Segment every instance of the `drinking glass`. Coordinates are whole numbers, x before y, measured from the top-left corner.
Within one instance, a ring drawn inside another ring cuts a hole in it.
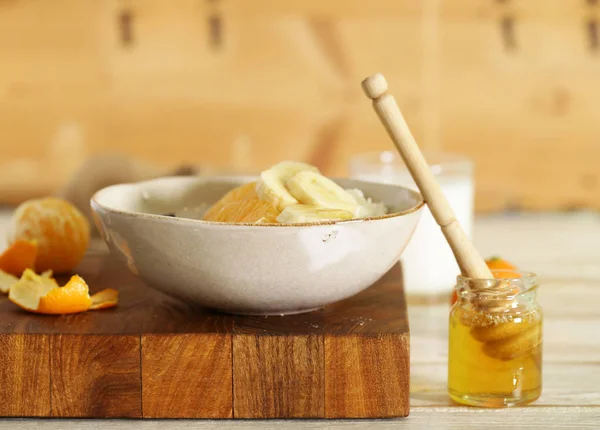
[[[439,299],[448,300],[457,276],[460,271],[449,246],[429,209],[425,206],[422,216],[413,236],[401,257],[403,271],[405,292],[413,298],[424,297],[428,302]],[[474,194],[473,163],[467,158],[460,155],[441,152],[424,151],[423,153],[457,218],[470,239],[472,235],[473,209]],[[350,174],[352,178],[366,181],[400,185],[419,191],[400,156],[392,151],[358,154],[350,159]]]

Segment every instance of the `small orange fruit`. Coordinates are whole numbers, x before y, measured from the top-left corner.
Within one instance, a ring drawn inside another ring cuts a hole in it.
[[[486,263],[490,270],[494,271],[494,277],[498,279],[499,278],[517,278],[521,276],[517,272],[518,268],[511,263],[498,256],[487,258]]]
[[[19,240],[37,241],[37,255],[35,261],[35,270],[39,272],[50,269],[58,273],[71,271],[80,263],[88,247],[90,236],[90,229],[88,220],[81,212],[70,203],[58,198],[49,197],[45,198],[26,201],[19,206],[13,215],[11,229],[12,235],[8,241],[14,243]]]
[[[115,306],[118,301],[118,292],[111,289],[104,290],[90,297],[88,287],[85,281],[78,275],[72,276],[65,286],[60,287],[54,279],[47,273],[40,276],[27,269],[17,283],[10,287],[9,300],[25,310],[36,313],[47,314],[68,314],[82,312],[91,309],[101,309]]]
[[[12,243],[0,256],[0,269],[6,273],[19,277],[27,268],[34,268],[35,261],[37,253],[37,244],[33,241],[19,239]]]

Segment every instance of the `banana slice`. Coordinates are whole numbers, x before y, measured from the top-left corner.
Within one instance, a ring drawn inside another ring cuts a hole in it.
[[[385,215],[387,212],[386,206],[382,203],[376,203],[370,198],[366,198],[363,192],[359,189],[347,189],[346,191],[353,196],[356,200],[358,204],[357,210],[355,211],[354,216],[358,218],[377,217]]]
[[[286,207],[277,218],[277,221],[282,224],[304,223],[319,222],[330,220],[347,220],[353,218],[353,213],[345,210],[320,208],[312,205],[292,205]]]
[[[290,193],[286,187],[287,181],[299,172],[306,171],[310,171],[319,174],[319,170],[315,167],[306,163],[287,161],[283,161],[262,172],[261,177],[256,186],[256,191],[260,199],[271,203],[281,210],[290,205],[299,204],[298,200]]]
[[[301,203],[305,205],[312,205],[322,208],[346,210],[354,214],[357,210],[359,206],[355,198],[345,190],[334,182],[318,173],[311,171],[303,171],[298,173],[288,180],[286,185],[290,193]]]

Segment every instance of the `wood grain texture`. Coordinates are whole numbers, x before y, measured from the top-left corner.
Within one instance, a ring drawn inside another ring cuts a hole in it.
[[[324,328],[324,333],[329,336],[377,336],[383,334],[407,334],[409,330],[408,320],[400,316],[407,313],[406,301],[401,282],[402,276],[401,266],[399,264],[392,267],[377,283],[377,288],[370,288],[342,302],[330,305],[322,310],[322,321]],[[375,310],[373,303],[380,303]]]
[[[398,281],[402,276],[401,267],[397,264],[379,282],[380,287],[367,290],[361,294],[348,299],[346,304],[337,304],[323,309],[323,322],[325,337],[325,372],[326,376],[325,397],[325,410],[327,418],[354,417],[390,417],[407,416],[409,412],[409,369],[410,345],[408,333],[409,329],[406,318],[396,318],[407,313],[406,303],[401,285]],[[373,303],[380,303],[377,310],[373,310]]]
[[[50,344],[49,337],[44,335],[0,334],[0,416],[49,416],[51,404],[50,389]]]
[[[359,152],[392,148],[361,94],[359,82],[378,70],[390,77],[390,85],[420,145],[427,149],[464,153],[475,160],[477,210],[600,208],[600,174],[594,165],[600,153],[596,143],[600,134],[596,102],[600,97],[598,48],[592,28],[600,19],[597,4],[583,1],[533,0],[521,3],[471,0],[447,0],[416,2],[410,0],[344,1],[260,1],[249,4],[245,1],[133,1],[55,0],[51,6],[41,1],[13,0],[0,3],[0,58],[4,59],[0,81],[0,202],[15,202],[58,189],[91,153],[119,150],[166,168],[190,160],[208,168],[253,173],[283,159],[316,160],[328,175],[346,175],[349,158]]]
[[[455,214],[438,181],[435,177],[401,112],[394,97],[388,91],[388,84],[384,76],[378,73],[363,80],[362,87],[367,97],[371,100],[374,109],[404,162],[437,224],[441,229],[451,249],[463,275],[477,279],[491,279],[493,275],[456,218]]]
[[[546,315],[543,392],[539,401],[526,407],[503,410],[488,410],[462,407],[450,404],[445,390],[447,369],[447,325],[448,308],[444,305],[430,305],[408,306],[411,329],[411,410],[409,419],[361,420],[254,420],[227,421],[227,427],[242,429],[351,428],[409,428],[512,429],[517,428],[562,429],[566,428],[595,429],[600,419],[600,400],[597,387],[600,382],[598,363],[600,345],[596,341],[600,326],[597,304],[600,299],[600,272],[597,262],[600,258],[600,218],[594,214],[530,214],[532,215],[479,217],[475,221],[474,230],[477,246],[487,254],[514,255],[513,261],[521,267],[526,267],[544,275],[539,299]],[[18,430],[39,427],[51,430],[78,429],[88,426],[117,430],[135,428],[157,428],[166,426],[164,421],[101,420],[47,419],[5,419],[0,422],[0,429]],[[218,420],[171,420],[167,426],[178,429],[222,428],[224,423]],[[0,239],[7,218],[0,208]],[[569,243],[578,243],[565,254],[564,242],[568,239]]]
[[[322,336],[310,335],[288,337],[284,336],[239,334],[234,337],[233,345],[234,397],[234,418],[304,418],[325,417],[325,412],[323,400],[325,382],[323,340]]]
[[[176,336],[167,334],[163,335],[142,335],[142,393],[144,418],[229,418],[233,417],[232,392],[232,366],[231,335],[219,334],[184,334]]]
[[[172,299],[146,286],[106,253],[93,251],[88,254],[77,271],[87,282],[92,292],[115,287],[121,294],[117,308],[72,315],[56,316],[33,315],[19,310],[5,298],[0,298],[0,336],[38,336],[42,334],[49,336],[49,378],[51,409],[46,413],[61,417],[227,418],[314,418],[327,416],[326,389],[328,378],[341,381],[356,372],[374,380],[361,398],[347,400],[363,403],[352,415],[366,417],[399,415],[396,403],[396,388],[408,390],[403,384],[387,385],[377,379],[382,372],[403,372],[387,376],[389,381],[408,381],[408,368],[393,364],[384,368],[381,361],[401,355],[408,361],[408,348],[398,348],[394,341],[377,339],[378,334],[403,339],[409,334],[405,303],[400,280],[401,270],[396,266],[372,287],[349,299],[313,312],[298,315],[259,317],[225,315]],[[352,345],[353,340],[364,337],[369,340],[338,355],[332,354],[328,363],[324,349],[327,335],[337,336]],[[368,372],[362,366],[374,366]],[[338,406],[331,403],[330,412]],[[386,394],[393,395],[389,403]]]
[[[231,331],[233,326],[233,317],[206,309],[199,309],[177,300],[168,297],[149,287],[126,270],[122,264],[112,258],[107,258],[107,251],[103,248],[100,252],[91,251],[75,271],[87,281],[92,294],[105,288],[116,288],[119,292],[120,298],[118,307],[100,311],[58,316],[34,315],[21,310],[3,297],[0,297],[0,333],[91,334],[107,334],[176,333],[226,333]],[[56,278],[62,286],[68,279],[69,275]]]
[[[372,429],[383,429],[388,430],[398,428],[420,430],[434,428],[467,429],[500,429],[509,430],[525,428],[538,430],[553,429],[597,429],[597,424],[600,420],[600,408],[596,407],[578,406],[574,407],[535,407],[500,410],[485,410],[462,407],[431,407],[414,408],[409,419],[359,420],[268,420],[244,420],[227,422],[227,428],[244,430],[257,429],[281,430],[292,429]],[[104,430],[139,429],[155,429],[165,425],[164,421],[138,422],[127,420],[112,420],[108,421],[90,420],[55,420],[34,419],[21,421],[15,420],[0,422],[0,429],[13,430],[29,429],[34,426],[52,430],[72,429],[77,430],[92,423]],[[178,430],[201,429],[223,429],[224,421],[175,420],[168,423],[169,428]]]
[[[138,418],[142,416],[141,411],[140,343],[139,336],[107,336],[53,335],[51,339],[50,365],[52,374],[51,379],[52,417],[121,417]]]
[[[329,336],[325,337],[325,369],[326,375],[325,400],[326,418],[393,417],[401,417],[409,415],[409,341],[407,335],[384,335],[363,337]]]

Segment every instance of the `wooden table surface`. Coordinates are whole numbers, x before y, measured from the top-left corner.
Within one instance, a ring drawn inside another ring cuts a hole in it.
[[[182,429],[223,427],[232,428],[395,428],[399,427],[418,428],[600,428],[600,214],[530,214],[481,217],[475,221],[475,243],[484,255],[500,254],[512,260],[520,267],[540,274],[541,284],[539,299],[545,313],[544,328],[544,354],[543,395],[536,403],[525,407],[499,410],[484,410],[453,405],[446,394],[447,346],[447,325],[448,305],[408,305],[411,330],[411,412],[408,418],[395,420],[273,421],[205,421],[183,420],[171,421],[19,419],[0,420],[0,429],[19,429],[43,426],[48,429],[90,428],[105,429],[148,428],[165,428]],[[0,239],[4,236],[9,211],[0,212]]]

